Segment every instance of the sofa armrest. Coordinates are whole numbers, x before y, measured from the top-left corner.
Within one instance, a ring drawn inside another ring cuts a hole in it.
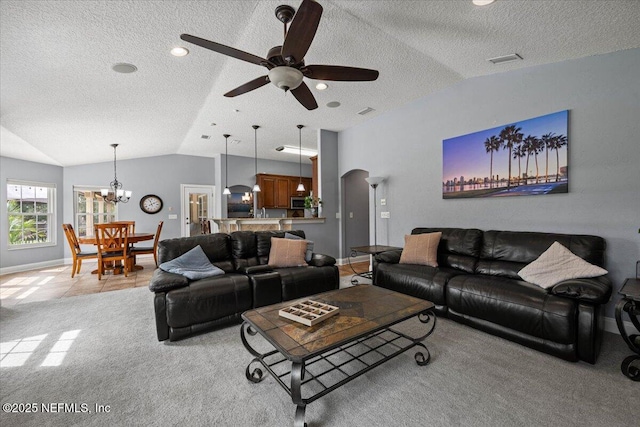
[[[327,266],[332,266],[336,264],[336,259],[328,255],[313,253],[311,260],[306,263],[310,266],[320,267]]]
[[[551,290],[551,294],[575,299],[593,304],[604,304],[609,301],[612,291],[612,287],[610,279],[606,276],[599,276],[601,277],[589,278],[571,279],[563,281],[553,286]]]
[[[189,285],[189,280],[184,276],[172,273],[166,272],[160,269],[156,269],[153,275],[149,284],[149,289],[153,292],[166,292],[175,289],[187,286]]]
[[[239,267],[238,271],[240,273],[248,275],[272,272],[274,268],[266,264],[262,265],[248,266]]]
[[[393,251],[388,251],[380,253],[375,256],[375,261],[383,263],[395,264],[399,263],[402,254],[402,250],[391,250]]]

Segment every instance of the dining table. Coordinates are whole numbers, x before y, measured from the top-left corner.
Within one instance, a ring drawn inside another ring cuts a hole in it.
[[[155,235],[154,233],[133,233],[128,235],[127,241],[131,244],[154,239]],[[85,236],[84,237],[78,236],[78,241],[80,244],[91,245],[97,245],[96,236]],[[135,257],[133,257],[132,265],[129,271],[142,270],[143,266],[135,264]],[[113,268],[113,274],[122,274],[123,272],[122,266],[114,265]],[[93,274],[97,274],[98,270],[96,269],[91,272]]]

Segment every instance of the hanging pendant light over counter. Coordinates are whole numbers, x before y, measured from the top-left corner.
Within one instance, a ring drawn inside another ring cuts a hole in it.
[[[254,133],[254,146],[255,168],[255,177],[256,181],[253,187],[253,192],[260,192],[261,190],[257,180],[258,178],[257,173],[258,175],[257,158],[257,129],[261,126],[255,125],[253,125]]]
[[[299,130],[299,184],[296,191],[299,192],[305,192],[305,188],[302,182],[301,169],[302,169],[301,164],[302,153],[301,142],[301,129],[305,126],[301,125],[296,125]]]
[[[224,134],[225,142],[225,187],[223,193],[223,195],[230,195],[231,193],[229,188],[228,187],[228,138],[232,135],[226,134]]]

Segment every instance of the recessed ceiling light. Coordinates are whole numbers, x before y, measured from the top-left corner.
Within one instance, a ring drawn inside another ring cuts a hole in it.
[[[174,56],[178,57],[182,57],[187,55],[189,54],[189,50],[183,47],[175,47],[171,49],[170,53]]]
[[[213,122],[209,125],[214,126],[218,125],[217,124]]]
[[[357,112],[357,114],[362,115],[368,114],[369,113],[373,111],[375,111],[376,110],[370,107],[367,107]]]
[[[328,87],[329,86],[325,83],[319,83],[315,85],[316,89],[322,91],[322,90],[326,90]]]
[[[238,139],[234,139],[230,141],[231,144],[236,145],[240,143],[242,141]]]
[[[308,149],[304,148],[300,149],[298,147],[292,146],[288,146],[284,145],[286,146],[280,146],[276,148],[276,151],[278,151],[291,154],[307,156],[314,156],[318,154],[317,150]]]
[[[119,73],[132,73],[136,71],[137,71],[137,67],[135,65],[127,63],[117,63],[112,66],[112,70]]]
[[[201,135],[201,138],[204,139],[209,139],[212,137],[209,135]]]
[[[496,0],[472,0],[472,2],[474,5],[481,6],[485,6],[493,3]]]
[[[336,101],[332,101],[326,104],[326,106],[330,108],[335,108],[340,106],[341,104],[340,102]]]

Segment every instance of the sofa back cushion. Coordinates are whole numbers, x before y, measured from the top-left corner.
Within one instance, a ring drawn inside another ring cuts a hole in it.
[[[605,241],[601,237],[586,235],[577,235],[531,232],[498,231],[492,230],[484,232],[480,259],[476,269],[476,273],[520,279],[518,272],[528,264],[535,260],[551,246],[556,241],[563,245],[573,253],[588,262],[603,267],[604,261]]]
[[[476,229],[446,228],[414,228],[411,234],[420,234],[427,233],[442,232],[442,234],[438,248],[438,265],[441,267],[449,267],[461,270],[469,273],[473,273],[480,254],[483,231]]]
[[[230,234],[232,253],[234,264],[236,270],[252,266],[259,265],[259,260],[257,256],[257,244],[256,233],[252,231],[237,231]]]
[[[197,235],[195,236],[169,239],[162,240],[159,244],[158,253],[159,263],[163,263],[175,259],[199,245],[202,249],[211,263],[228,273],[234,272],[234,265],[232,261],[232,255],[229,235],[225,233],[214,233],[216,234]]]

